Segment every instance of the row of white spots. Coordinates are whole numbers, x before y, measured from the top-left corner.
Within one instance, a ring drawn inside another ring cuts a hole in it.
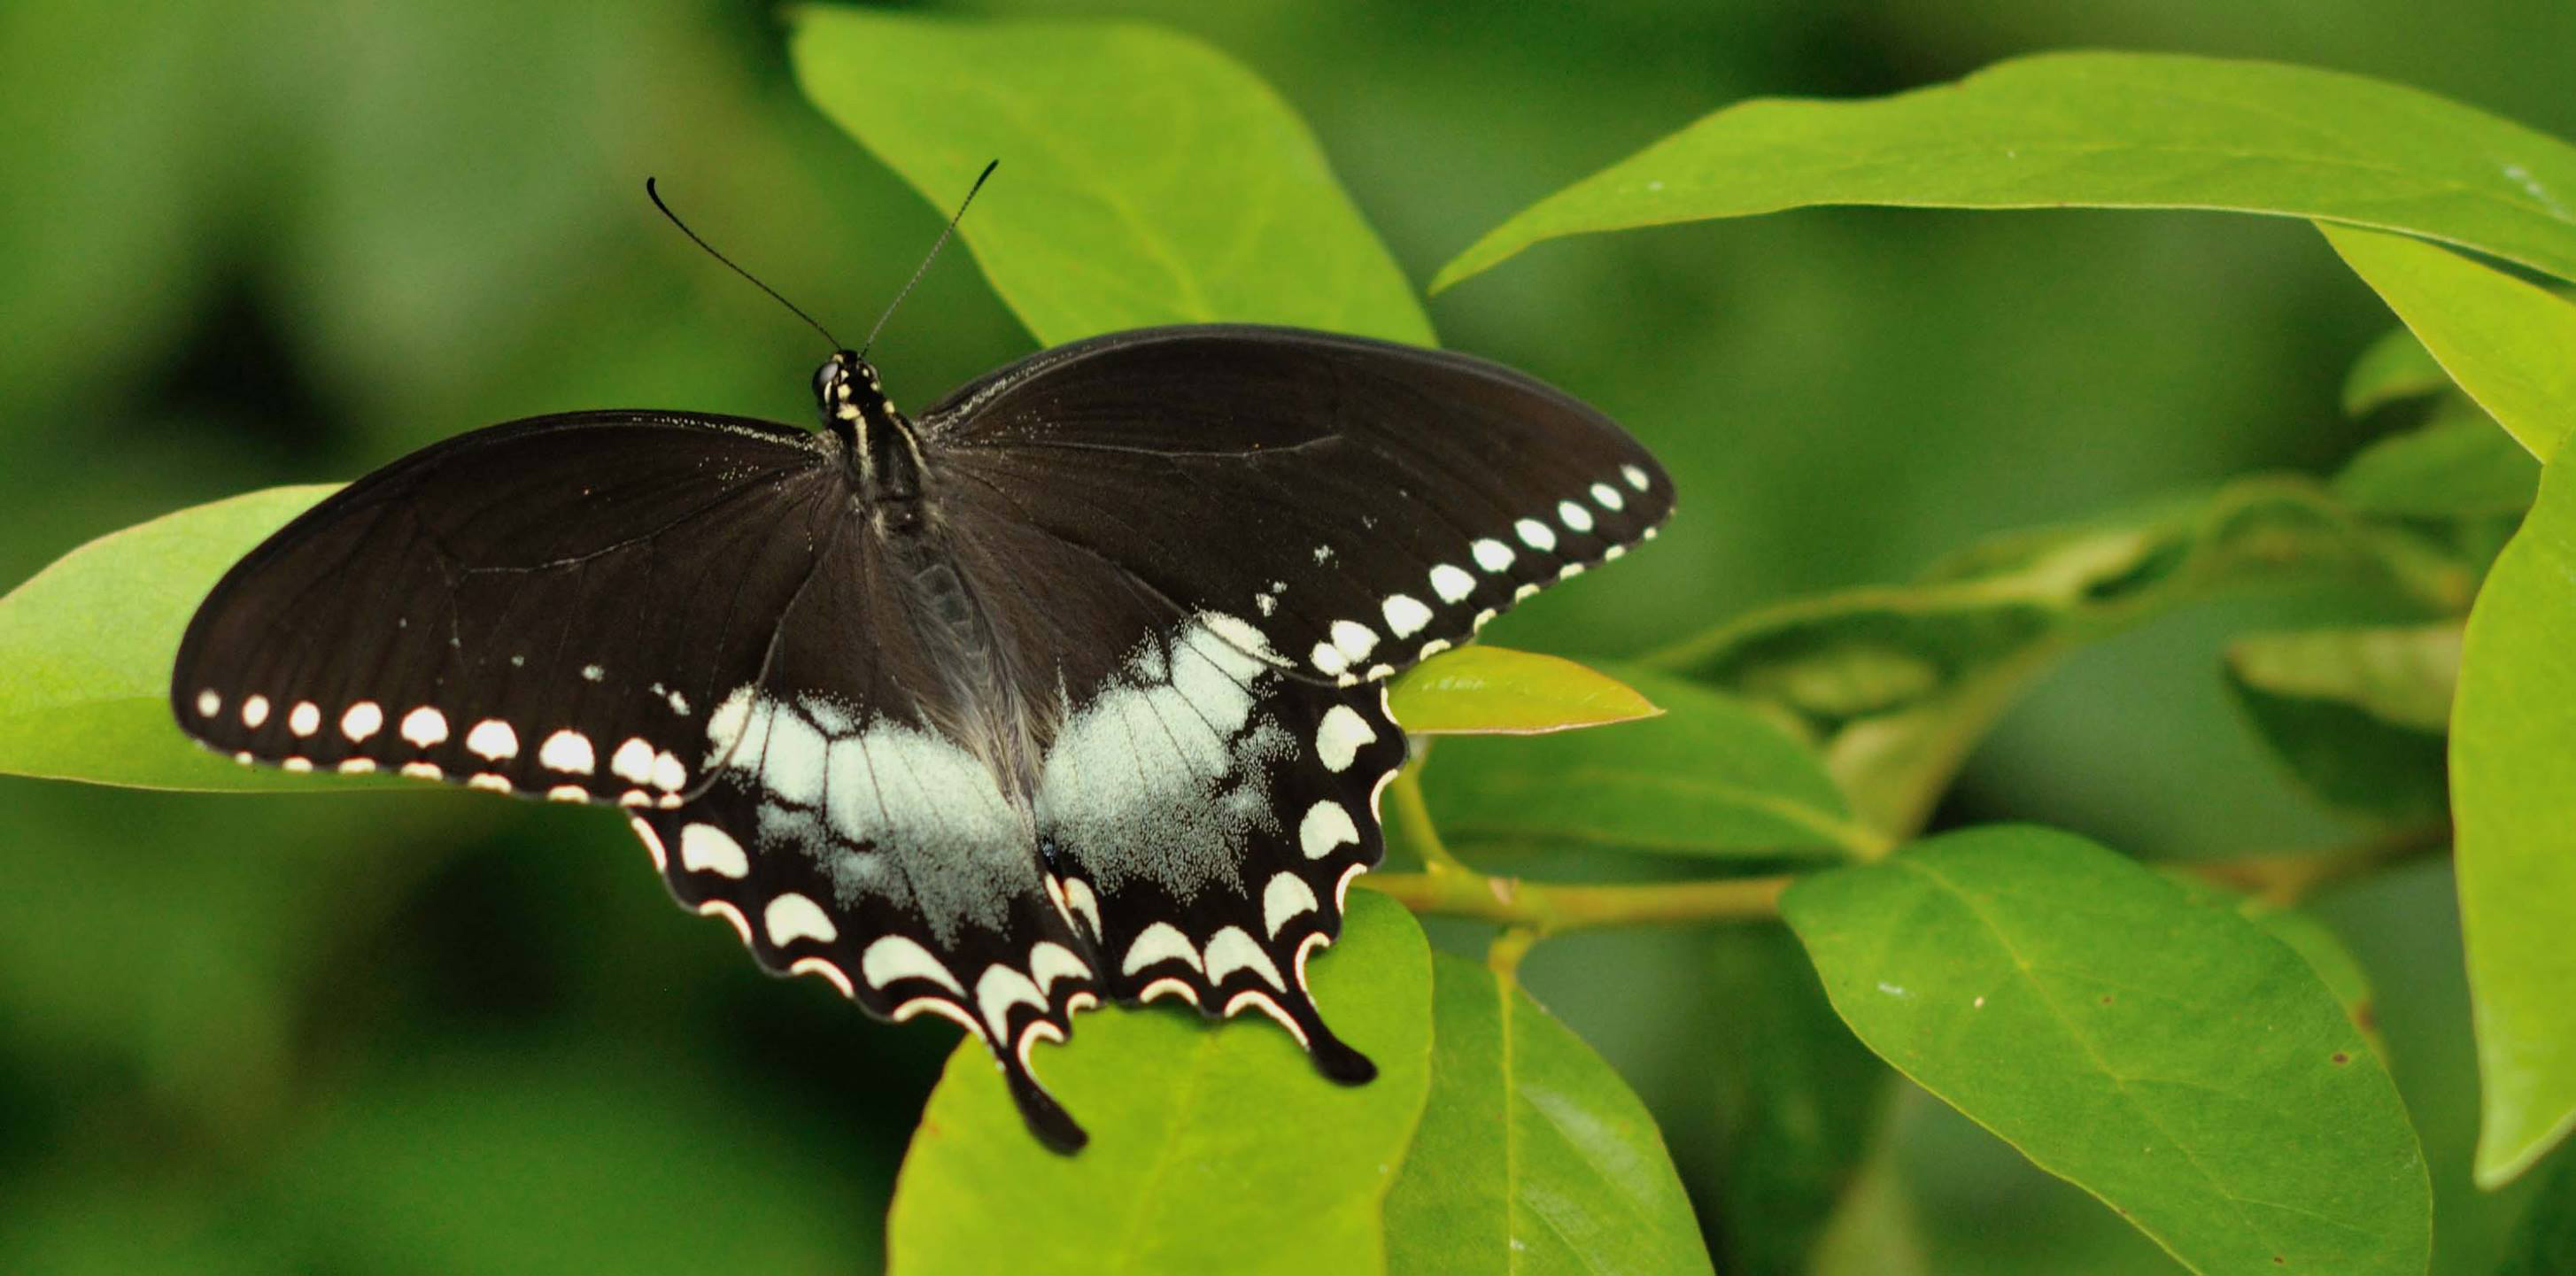
[[[1394,672],[1391,663],[1372,664],[1359,674],[1351,672],[1377,647],[1378,634],[1358,621],[1338,620],[1329,625],[1326,641],[1317,643],[1308,656],[1312,667],[1346,685],[1382,678]],[[1409,638],[1427,628],[1435,617],[1431,609],[1412,595],[1400,592],[1388,595],[1380,606],[1388,632],[1398,639]],[[1432,591],[1446,605],[1467,601],[1479,586],[1475,576],[1455,564],[1439,563],[1429,569],[1428,578]],[[1516,551],[1500,540],[1485,537],[1469,545],[1473,562],[1490,574],[1506,573],[1517,560]],[[1515,536],[1532,551],[1549,554],[1558,548],[1557,530],[1537,518],[1521,518],[1512,525]],[[1559,524],[1572,533],[1592,533],[1597,517],[1577,500],[1560,500],[1554,512]],[[1594,482],[1586,493],[1603,510],[1614,513],[1624,510],[1625,497],[1608,482]],[[1638,492],[1649,490],[1650,478],[1643,469],[1630,463],[1621,467],[1621,477]],[[1449,648],[1449,641],[1436,639],[1422,647],[1416,659],[1425,659]],[[1558,579],[1569,579],[1585,570],[1581,563],[1569,563],[1559,568]],[[1515,591],[1516,602],[1538,593],[1537,584],[1524,584]],[[1604,551],[1605,559],[1623,555],[1625,547],[1613,545]],[[1489,609],[1475,617],[1478,630],[1495,614]]]
[[[612,761],[615,772],[635,785],[661,789],[663,805],[671,805],[687,782],[686,766],[672,752],[655,750],[642,738],[629,738]],[[597,767],[595,748],[587,734],[567,728],[553,732],[539,745],[538,762],[549,770],[569,775],[591,775]],[[521,747],[516,730],[504,720],[484,718],[467,731],[463,747],[490,762],[516,759]],[[448,741],[452,732],[446,715],[433,706],[418,706],[404,715],[397,728],[399,737],[416,748],[428,749]],[[340,732],[351,744],[364,744],[384,729],[385,710],[373,700],[352,702],[337,721]],[[321,731],[322,709],[315,702],[301,701],[290,706],[285,723],[293,736],[309,738]],[[274,708],[265,696],[253,695],[244,700],[239,711],[244,726],[255,730],[266,722]],[[202,716],[217,717],[223,706],[221,694],[211,688],[200,691],[195,704]],[[548,800],[587,801],[591,794],[575,785],[555,785],[544,791]],[[441,780],[445,772],[433,763],[413,762],[400,766],[400,775]],[[472,787],[507,791],[513,788],[503,776],[478,772],[465,780]],[[336,766],[341,773],[366,774],[378,769],[376,760],[354,756]],[[627,805],[643,805],[656,800],[639,786],[620,798]],[[311,771],[311,760],[292,756],[280,762],[288,771]]]
[[[1203,950],[1194,946],[1178,927],[1160,920],[1144,928],[1130,945],[1121,965],[1121,974],[1132,975],[1166,961],[1177,961],[1200,973],[1210,985],[1221,984],[1228,976],[1240,970],[1253,970],[1274,987],[1285,989],[1284,979],[1275,963],[1251,936],[1239,926],[1225,926],[1211,936]],[[1142,999],[1151,1000],[1150,987]],[[1311,891],[1307,903],[1312,906]]]

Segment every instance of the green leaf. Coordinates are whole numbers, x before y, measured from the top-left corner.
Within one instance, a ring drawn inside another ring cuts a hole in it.
[[[2545,469],[2537,504],[2493,568],[2469,618],[2451,727],[2450,755],[2456,870],[2483,1090],[2482,1128],[2475,1167],[2480,1184],[2493,1187],[2513,1179],[2576,1127],[2576,1014],[2569,1013],[2569,992],[2576,984],[2576,855],[2569,854],[2576,821],[2576,581],[2576,472]]]
[[[322,485],[271,489],[188,509],[91,541],[0,598],[0,666],[11,673],[0,685],[0,772],[151,788],[199,790],[339,789],[398,781],[335,776],[301,776],[240,766],[197,747],[178,731],[169,710],[169,674],[188,619],[225,570],[271,533],[334,489]]]
[[[2447,372],[2410,330],[2402,325],[2386,333],[2365,349],[2349,370],[2341,394],[2342,408],[2356,418],[2386,404],[2429,394],[2451,385]]]
[[[1721,1166],[1716,1178],[1719,1217],[1725,1218],[1723,1269],[1733,1276],[1801,1276],[1820,1266],[1828,1237],[1843,1231],[1855,1245],[1865,1233],[1894,1231],[1866,1249],[1903,1241],[1902,1212],[1880,1213],[1890,1202],[1858,1198],[1880,1140],[1893,1075],[1836,1016],[1805,954],[1784,927],[1738,925],[1713,935],[1712,976],[1703,996],[1723,1010],[1728,1028],[1709,1056],[1723,1128]]]
[[[2197,1272],[2423,1273],[2430,1255],[2430,1188],[2425,1164],[2394,1083],[2323,983],[2299,955],[2226,906],[2196,900],[2156,874],[2084,840],[2044,829],[1992,827],[1937,838],[1879,864],[1834,870],[1792,886],[1783,913],[1813,956],[1836,1010],[1880,1056],[2051,1171],[2094,1193]]]
[[[2510,1241],[2495,1276],[2561,1276],[2576,1269],[2576,1157],[2566,1157],[2548,1173],[2539,1192],[2528,1202],[2521,1222]]]
[[[1093,1137],[1071,1158],[1047,1152],[1027,1133],[980,1042],[962,1041],[930,1101],[901,1173],[889,1225],[889,1267],[918,1276],[956,1273],[1362,1272],[1383,1271],[1381,1207],[1423,1110],[1429,1085],[1433,1004],[1429,953],[1418,927],[1399,905],[1368,892],[1354,892],[1344,935],[1308,967],[1319,1004],[1336,1031],[1377,1063],[1380,1076],[1362,1087],[1339,1087],[1319,1076],[1291,1038],[1266,1018],[1211,1027],[1170,1007],[1107,1011],[1082,1018],[1070,1046],[1043,1052],[1035,1061],[1050,1088]]]
[[[1441,270],[1435,293],[1546,238],[1830,204],[1973,208],[2102,207],[2214,209],[2301,217],[2420,233],[2576,279],[2576,148],[2537,131],[2421,91],[2347,74],[2270,63],[2162,55],[2076,51],[2000,62],[1961,81],[1868,101],[1753,100],[1717,112],[1513,216]]]
[[[2409,536],[2357,522],[2306,479],[2255,476],[2204,494],[2078,525],[2001,535],[1937,564],[1914,585],[1846,590],[1760,610],[1651,656],[1650,664],[1709,682],[1774,711],[1814,742],[1862,818],[1875,828],[1900,831],[1918,828],[1968,751],[2012,699],[2066,650],[2229,587],[2268,580],[2343,579],[2379,585],[2434,610],[2456,610],[2475,586],[2472,569],[2428,550]]]
[[[2338,253],[2393,309],[2462,388],[2536,458],[2550,459],[2576,418],[2576,304],[2533,284],[2417,239],[2325,225],[2322,229]]]
[[[2529,507],[2537,487],[2539,464],[2484,414],[2463,403],[2457,412],[2442,415],[2420,428],[2379,439],[2359,452],[2333,480],[2334,495],[2357,512],[2401,517],[2457,519],[2519,514]]]
[[[2301,956],[2329,990],[2355,1028],[2385,1063],[2388,1053],[2377,1023],[2376,997],[2367,972],[2338,935],[2314,914],[2294,908],[2274,907],[2250,898],[2237,901],[2236,910]]]
[[[1811,752],[1770,721],[1730,698],[1666,675],[1613,665],[1609,670],[1663,708],[1662,716],[1601,729],[1521,738],[1463,737],[1442,742],[1424,768],[1422,783],[1435,823],[1453,848],[1577,846],[1667,856],[1730,857],[1796,854],[1831,857],[1871,838],[1850,823],[1848,807]]]
[[[2445,734],[2460,659],[2461,631],[2455,623],[2419,626],[2329,629],[2248,635],[2231,642],[2225,657],[2225,683],[2264,740],[2303,786],[2333,806],[2395,822],[2420,824],[2441,821],[2448,811]]]
[[[1408,670],[1389,687],[1388,709],[1408,734],[1535,734],[1653,717],[1661,711],[1638,692],[1606,674],[1558,657],[1475,644],[1445,652]]]
[[[795,8],[791,52],[799,84],[824,113],[945,213],[989,159],[1002,165],[958,232],[1004,301],[1046,345],[1106,332],[1145,325],[1226,321],[1292,324],[1430,346],[1435,336],[1405,277],[1337,182],[1307,126],[1261,79],[1210,46],[1153,26],[1085,22],[962,22],[851,8]]]
[[[1651,1114],[1611,1067],[1524,991],[1475,963],[1442,953],[1433,957],[1435,1024],[1431,1091],[1418,1134],[1385,1206],[1388,1270],[1403,1273],[1676,1273],[1712,1270],[1693,1213]]]

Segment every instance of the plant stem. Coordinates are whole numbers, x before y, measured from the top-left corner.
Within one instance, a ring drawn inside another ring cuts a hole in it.
[[[1786,876],[1675,883],[1598,885],[1526,882],[1515,878],[1488,876],[1461,869],[1444,869],[1415,874],[1374,874],[1361,877],[1361,884],[1397,900],[1416,913],[1471,918],[1527,930],[1533,940],[1554,933],[1597,926],[1776,917],[1778,896],[1792,880]]]
[[[1359,882],[1419,913],[1494,922],[1507,928],[1487,957],[1498,971],[1507,971],[1535,941],[1561,932],[1604,926],[1754,920],[1777,917],[1779,896],[1794,879],[1784,876],[1642,884],[1543,883],[1477,873],[1440,851],[1426,872],[1366,875]],[[2323,888],[2444,848],[2451,837],[2447,825],[2407,829],[2317,850],[2230,861],[2160,865],[2165,872],[2198,878],[2244,892],[2273,907],[2293,906]],[[1405,776],[1391,784],[1400,817],[1407,811]],[[1409,799],[1414,813],[1420,815],[1418,785]]]

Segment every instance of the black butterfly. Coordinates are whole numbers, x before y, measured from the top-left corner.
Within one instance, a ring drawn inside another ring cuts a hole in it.
[[[1214,1018],[1256,1008],[1283,1024],[1329,1078],[1361,1083],[1375,1068],[1327,1029],[1306,992],[1306,960],[1338,933],[1347,884],[1381,857],[1377,797],[1407,752],[1383,699],[1388,676],[1469,637],[1514,602],[1652,536],[1671,506],[1667,476],[1604,415],[1531,378],[1461,355],[1282,327],[1190,326],[1125,331],[1046,351],[969,384],[913,420],[896,410],[859,354],[836,353],[814,379],[825,429],[654,410],[579,412],[492,426],[422,450],[353,483],[276,534],[229,571],[192,620],[175,667],[172,705],[185,731],[213,749],[294,770],[387,771],[527,796],[622,807],[680,903],[729,920],[768,970],[821,975],[877,1017],[944,1014],[990,1045],[1033,1132],[1062,1151],[1086,1137],[1029,1073],[1032,1042],[1063,1039],[1078,1008],[1176,995]]]

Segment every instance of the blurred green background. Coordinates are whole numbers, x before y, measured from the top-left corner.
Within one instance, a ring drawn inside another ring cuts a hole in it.
[[[0,1271],[870,1270],[902,1145],[953,1032],[871,1026],[817,986],[762,979],[723,926],[678,914],[615,819],[444,794],[255,798],[121,792],[0,779]],[[642,200],[648,173],[705,234],[828,321],[862,329],[917,261],[939,218],[805,105],[791,85],[772,8],[713,0],[268,0],[107,6],[20,0],[0,8],[0,588],[90,537],[177,507],[272,483],[347,478],[439,437],[508,417],[587,406],[675,406],[804,420],[817,344],[793,319],[687,247]],[[2252,468],[2326,469],[2369,433],[2334,408],[2344,365],[2390,318],[2300,224],[2181,214],[1965,214],[1845,210],[1596,238],[1543,248],[1432,303],[1446,342],[1551,378],[1618,415],[1664,456],[1684,492],[1680,520],[1654,550],[1511,616],[1495,640],[1580,654],[1628,654],[1790,594],[1897,576],[1980,533],[2074,516]],[[2096,46],[2269,57],[2385,76],[2576,136],[2576,11],[2553,0],[2181,0],[1473,5],[1172,3],[961,6],[962,10],[1145,15],[1213,40],[1281,88],[1417,280],[1510,211],[1710,109],[1751,94],[1882,94],[2039,49]],[[1980,751],[1942,819],[2038,818],[2150,858],[2299,846],[2344,832],[2291,793],[2232,716],[2213,673],[2229,630],[2331,613],[2338,599],[2252,596],[2160,623],[2074,659]],[[2475,1088],[2447,874],[2429,866],[2330,897],[2322,907],[2378,981],[2381,1023],[2435,1169],[2441,1271],[2482,1272],[2514,1203],[2468,1189]],[[1654,1106],[1704,1212],[1721,1164],[1710,1062],[1740,1048],[1719,998],[1731,949],[1685,932],[1562,939],[1531,959],[1531,987],[1614,1061]],[[2108,1212],[1917,1093],[1899,1100],[1902,1176],[1939,1271],[2177,1271]],[[876,347],[898,402],[920,402],[1029,346],[959,253],[950,255]]]

